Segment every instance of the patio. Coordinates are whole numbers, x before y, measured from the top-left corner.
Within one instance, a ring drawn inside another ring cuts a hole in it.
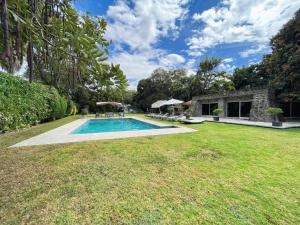
[[[267,122],[253,121],[246,120],[234,118],[220,118],[219,121],[219,123],[223,123],[234,124],[252,126],[262,127],[279,129],[296,128],[300,128],[300,121],[290,122],[283,122],[282,126],[280,127],[274,127],[271,122]],[[211,122],[215,122],[213,119],[213,117],[191,117],[191,120],[184,120],[183,122],[187,123],[188,124],[194,124],[201,123],[205,121]]]

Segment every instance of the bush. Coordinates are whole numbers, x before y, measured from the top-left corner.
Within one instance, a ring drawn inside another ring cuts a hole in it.
[[[214,109],[213,112],[214,115],[220,115],[218,114],[223,113],[224,110],[221,108],[216,108],[218,109]]]
[[[270,107],[266,109],[266,113],[270,115],[276,115],[284,113],[282,112],[284,111],[280,108],[279,108]]]
[[[47,87],[47,86],[37,83],[30,83],[22,78],[5,73],[0,72],[0,131],[4,132],[5,131],[22,128],[48,120],[60,118],[65,115],[67,104],[66,99],[60,96],[56,89]]]
[[[88,108],[84,108],[81,110],[81,114],[84,115],[88,115],[89,111],[88,112]]]
[[[69,111],[68,109],[69,115],[75,115],[79,112],[78,111],[76,104],[72,101],[70,101],[69,106]]]
[[[68,105],[67,101],[64,97],[60,96],[57,90],[56,89],[52,89],[51,91],[53,99],[52,98],[51,107],[52,111],[51,112],[51,117],[53,120],[58,119],[59,119],[65,116],[67,109]]]
[[[192,109],[188,108],[190,109],[188,109],[184,112],[189,115],[193,114],[192,113]]]

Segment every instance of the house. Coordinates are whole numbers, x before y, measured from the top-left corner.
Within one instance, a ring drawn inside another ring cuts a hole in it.
[[[224,117],[246,119],[254,121],[270,121],[272,120],[271,116],[266,113],[266,109],[269,107],[278,107],[282,108],[284,112],[283,116],[284,116],[283,120],[288,120],[296,118],[300,119],[300,102],[287,102],[281,103],[276,101],[274,94],[270,89],[266,88],[262,89],[242,90],[230,92],[224,92],[216,94],[212,94],[197,96],[193,97],[192,102],[193,116],[213,116],[213,110],[217,108],[221,108],[225,111],[219,117]]]

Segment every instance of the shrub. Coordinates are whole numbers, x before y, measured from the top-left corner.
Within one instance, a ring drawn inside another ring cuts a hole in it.
[[[53,115],[59,115],[58,118],[63,116],[67,107],[66,103],[67,103],[66,99],[62,97],[58,94],[57,90],[38,83],[31,83],[17,76],[14,76],[6,73],[0,72],[0,131],[4,132],[5,131],[22,128],[45,121],[53,119]],[[56,101],[59,101],[60,109],[54,109],[57,105]]]
[[[87,108],[83,108],[82,110],[81,108],[81,114],[84,115],[88,115],[89,112]]]
[[[192,109],[188,108],[190,109],[188,109],[184,112],[189,115],[193,114],[192,113]]]
[[[266,109],[266,113],[270,115],[274,115],[272,116],[276,115],[284,113],[282,112],[284,111],[280,108],[279,108],[270,107]]]
[[[218,115],[221,113],[225,112],[224,111],[222,108],[218,108],[213,110],[213,114],[217,116]]]
[[[79,112],[78,111],[76,104],[72,101],[70,101],[69,106],[69,115],[75,115]]]
[[[52,96],[51,109],[52,107],[51,116],[53,120],[58,119],[59,119],[65,116],[67,109],[67,105],[68,107],[67,101],[64,97],[60,96],[57,90],[56,89],[52,89],[51,92]]]
[[[167,108],[167,113],[172,114],[174,111],[174,107],[171,106]]]

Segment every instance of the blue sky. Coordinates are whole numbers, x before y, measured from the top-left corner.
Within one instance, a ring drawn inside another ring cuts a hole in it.
[[[88,11],[91,15],[104,17],[108,22],[106,37],[114,42],[110,47],[109,62],[120,64],[130,82],[130,88],[134,89],[140,79],[148,77],[155,68],[161,67],[169,69],[178,68],[186,68],[189,74],[193,74],[196,70],[198,63],[206,56],[220,57],[224,60],[218,69],[231,73],[237,67],[245,66],[260,61],[263,55],[270,52],[269,39],[291,18],[300,6],[300,0],[170,0],[137,0],[133,1],[127,0],[75,0],[74,7],[81,13]]]

